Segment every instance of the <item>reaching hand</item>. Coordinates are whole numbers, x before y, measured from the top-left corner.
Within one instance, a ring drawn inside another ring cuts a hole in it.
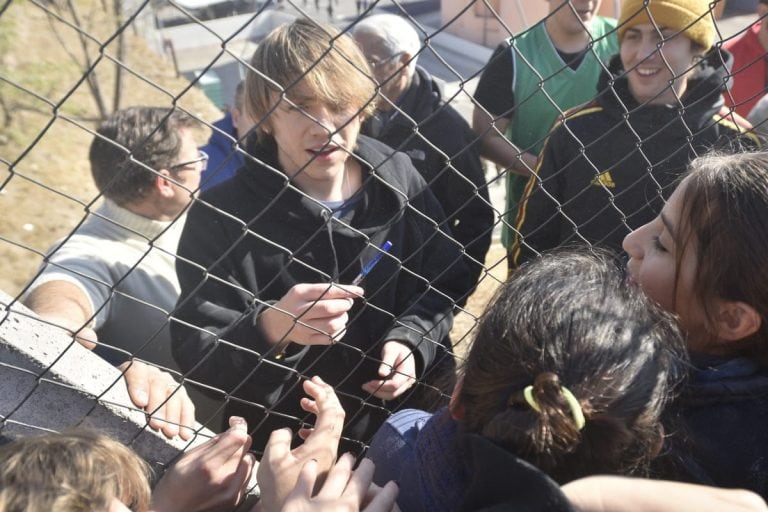
[[[251,439],[247,432],[247,423],[240,417],[230,417],[230,429],[186,453],[168,470],[153,491],[151,512],[191,512],[224,508],[229,510],[238,504],[247,490],[247,484],[255,463],[255,458],[248,451],[251,445]]]
[[[391,400],[399,396],[412,387],[416,380],[416,368],[415,357],[411,348],[397,341],[387,341],[382,348],[382,362],[377,373],[381,379],[369,381],[362,386],[363,390],[383,400]]]
[[[130,397],[135,406],[144,410],[150,415],[149,426],[155,430],[161,431],[166,437],[171,438],[178,435],[185,440],[190,439],[194,433],[195,417],[195,409],[183,386],[175,381],[167,372],[162,371],[155,367],[140,361],[133,360],[125,362],[118,367],[123,373]]]
[[[256,473],[261,493],[261,507],[266,512],[279,511],[291,491],[295,487],[299,473],[306,462],[313,459],[317,461],[317,470],[321,476],[331,468],[335,460],[344,420],[344,412],[332,387],[324,382],[317,376],[303,383],[304,389],[313,399],[303,398],[300,405],[304,410],[317,416],[314,428],[310,430],[303,430],[299,433],[304,439],[304,443],[293,450],[290,449],[292,434],[289,429],[273,430]]]
[[[354,299],[362,296],[364,292],[362,288],[355,286],[344,286],[324,283],[314,284],[301,283],[293,286],[279,301],[261,313],[260,320],[262,331],[270,343],[292,342],[303,345],[327,345],[340,339],[348,321],[348,312],[354,303]]]
[[[395,500],[399,491],[395,483],[390,481],[382,490],[371,484],[375,465],[368,459],[364,459],[356,471],[352,471],[354,458],[346,453],[331,470],[322,487],[313,498],[312,494],[318,477],[318,464],[313,459],[306,463],[302,469],[295,488],[288,497],[281,512],[353,512],[361,510],[365,512],[390,512],[396,509]]]

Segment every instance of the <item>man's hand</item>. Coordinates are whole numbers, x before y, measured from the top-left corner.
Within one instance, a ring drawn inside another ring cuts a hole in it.
[[[354,512],[358,511],[369,512],[389,512],[398,510],[395,502],[398,492],[395,482],[390,482],[381,490],[371,483],[374,472],[374,464],[368,459],[363,460],[357,470],[353,471],[354,458],[346,453],[332,469],[319,492],[313,498],[313,491],[317,485],[318,466],[315,460],[308,461],[302,469],[295,488],[288,497],[281,512]]]
[[[302,467],[310,460],[317,460],[317,470],[322,477],[332,466],[336,457],[345,414],[332,387],[324,382],[317,376],[303,383],[304,389],[313,399],[303,398],[301,402],[302,409],[317,416],[314,428],[310,430],[303,430],[299,433],[304,439],[304,443],[293,450],[290,449],[292,434],[289,429],[280,429],[272,432],[259,465],[257,476],[261,493],[261,503],[264,511],[280,511],[286,499],[295,486]]]
[[[411,348],[398,341],[386,341],[382,349],[382,362],[377,373],[381,379],[369,381],[362,386],[363,390],[383,400],[391,400],[399,396],[412,387],[416,380],[416,368],[415,357]]]
[[[125,362],[118,367],[123,373],[130,397],[135,406],[144,410],[150,417],[149,426],[155,430],[161,431],[166,437],[171,438],[178,435],[185,440],[190,439],[194,433],[195,415],[195,409],[183,386],[175,381],[170,374],[143,362],[134,360]]]
[[[349,319],[348,312],[354,303],[355,298],[362,297],[364,290],[359,287],[325,283],[311,284],[302,283],[293,286],[277,303],[265,309],[260,318],[262,331],[269,343],[274,344],[286,342],[292,342],[302,345],[328,345],[340,339]]]
[[[256,462],[254,456],[248,452],[251,445],[251,439],[247,432],[247,424],[241,417],[230,417],[228,430],[184,454],[165,474],[153,491],[151,511],[174,512],[188,512],[216,510],[230,510],[238,504],[245,494],[250,475]]]

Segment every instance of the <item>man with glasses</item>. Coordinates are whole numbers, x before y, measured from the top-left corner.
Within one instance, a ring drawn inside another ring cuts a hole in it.
[[[367,58],[374,76],[380,87],[376,114],[363,125],[362,133],[377,139],[397,150],[409,155],[415,167],[424,178],[443,208],[452,236],[465,250],[464,262],[469,270],[463,285],[465,292],[458,305],[462,307],[480,279],[486,254],[490,244],[494,218],[478,149],[474,143],[476,137],[460,114],[442,99],[440,87],[427,71],[415,64],[421,47],[418,34],[411,24],[401,17],[393,14],[377,14],[365,18],[355,24],[352,30],[353,36]]]
[[[187,209],[199,186],[201,173],[206,167],[208,155],[198,150],[193,135],[197,122],[182,112],[163,108],[137,107],[116,112],[99,127],[90,148],[89,156],[92,175],[103,200],[99,207],[90,212],[76,230],[49,249],[43,265],[26,292],[23,302],[47,321],[66,330],[84,345],[124,371],[130,395],[135,405],[153,414],[149,425],[169,437],[179,434],[184,439],[191,437],[192,431],[178,426],[194,424],[194,408],[186,392],[169,374],[139,360],[147,361],[170,370],[177,368],[170,352],[169,320],[180,292],[175,270],[175,256]]]

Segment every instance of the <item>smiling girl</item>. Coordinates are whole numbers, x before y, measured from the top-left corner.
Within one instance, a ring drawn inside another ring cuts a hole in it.
[[[744,133],[749,127],[748,123],[724,107],[722,94],[729,72],[724,64],[731,56],[714,46],[716,33],[708,0],[624,0],[617,28],[621,51],[607,63],[598,83],[599,98],[565,113],[562,121],[553,128],[541,154],[535,175],[529,180],[516,220],[518,233],[510,252],[513,264],[518,265],[538,253],[565,244],[589,244],[602,246],[620,253],[622,238],[633,229],[651,220],[692,158],[712,148],[731,151],[743,145],[755,147],[758,139]]]
[[[625,238],[624,247],[630,258],[627,265],[630,278],[665,309],[676,314],[686,334],[693,364],[689,380],[680,397],[673,405],[671,417],[679,416],[681,426],[670,430],[670,448],[661,460],[665,477],[725,487],[743,487],[768,496],[768,342],[768,186],[768,153],[746,153],[728,156],[714,155],[693,160],[689,173],[669,198],[660,215]]]

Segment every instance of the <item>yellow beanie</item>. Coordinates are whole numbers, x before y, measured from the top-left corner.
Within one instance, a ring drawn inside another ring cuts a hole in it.
[[[619,41],[622,41],[627,29],[637,25],[654,22],[660,28],[667,28],[675,30],[707,49],[711,48],[715,42],[716,31],[710,11],[710,4],[712,0],[624,0],[621,9],[618,25],[618,31]]]

